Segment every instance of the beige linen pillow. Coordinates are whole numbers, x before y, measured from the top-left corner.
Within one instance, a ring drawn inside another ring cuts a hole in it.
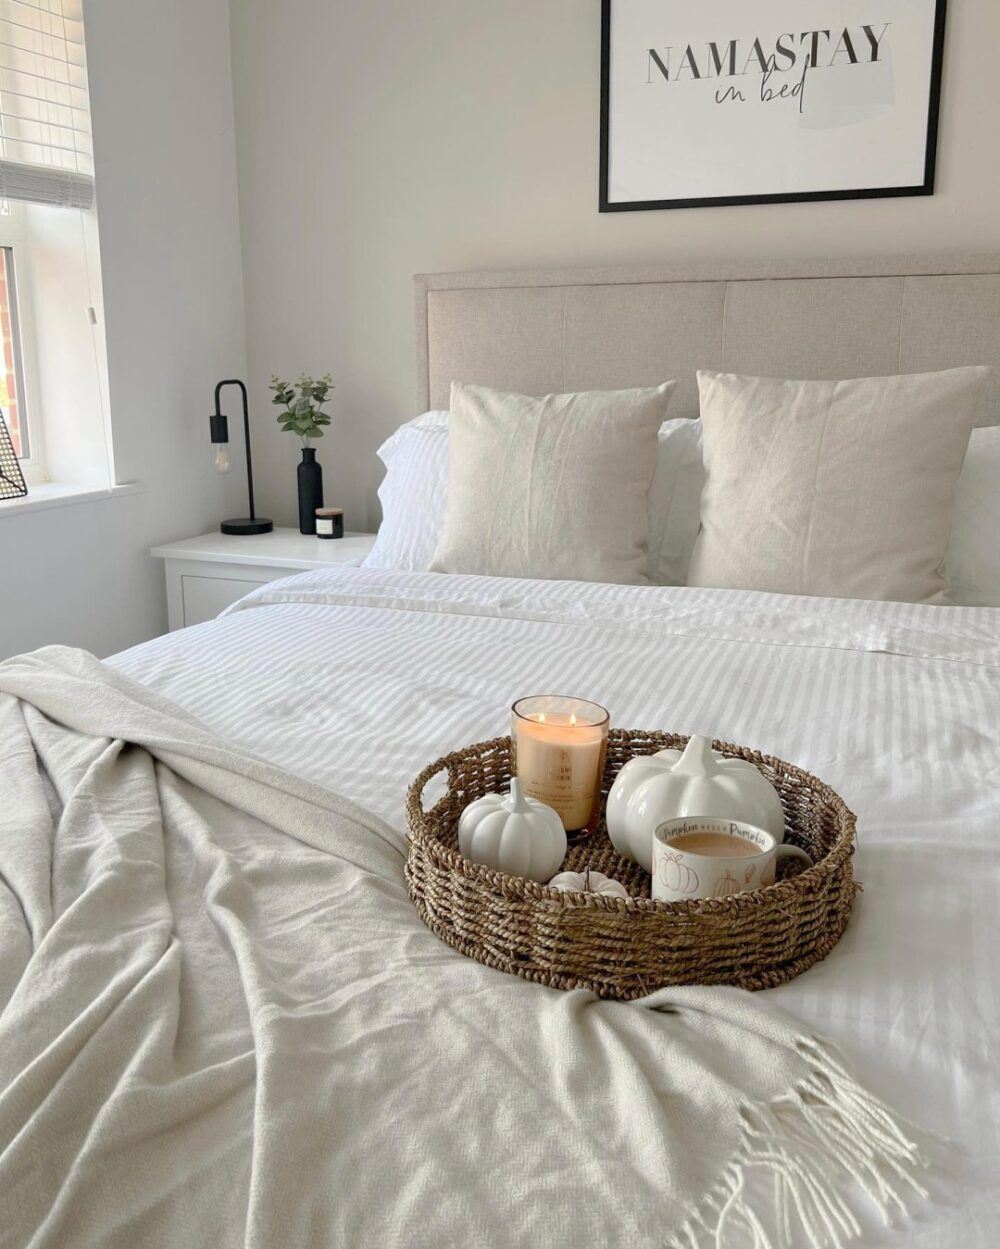
[[[974,367],[922,374],[837,381],[792,381],[698,372],[707,478],[701,500],[701,526],[688,573],[689,585],[753,589],[794,594],[912,602],[946,602],[947,585],[941,571],[950,535],[954,487],[991,370]]]
[[[435,571],[517,577],[621,583],[647,583],[647,494],[656,463],[657,431],[665,417],[674,382],[655,388],[531,397],[453,382],[451,389],[449,494],[443,533],[430,566]]]

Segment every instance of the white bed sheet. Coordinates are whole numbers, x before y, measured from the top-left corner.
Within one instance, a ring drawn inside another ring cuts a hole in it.
[[[404,836],[403,797],[411,776],[437,754],[507,730],[509,705],[517,695],[556,690],[585,696],[607,705],[617,726],[706,732],[794,760],[836,786],[859,816],[857,875],[865,886],[846,936],[826,960],[773,994],[782,1005],[845,1045],[865,1082],[919,1122],[956,1140],[964,1153],[957,1165],[929,1177],[935,1200],[918,1221],[889,1232],[877,1242],[929,1249],[994,1249],[1000,1184],[1000,997],[997,972],[1000,949],[1000,610],[808,599],[734,591],[548,583],[349,569],[307,574],[263,587],[214,622],[158,638],[109,661],[264,757],[335,790],[381,816]]]

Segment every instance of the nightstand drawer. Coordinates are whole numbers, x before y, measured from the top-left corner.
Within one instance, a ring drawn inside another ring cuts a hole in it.
[[[375,534],[348,533],[341,539],[326,539],[300,534],[295,530],[278,528],[269,533],[249,536],[225,535],[215,532],[153,548],[151,554],[164,559],[169,628],[173,630],[210,620],[256,587],[306,571],[360,565],[374,544]]]
[[[189,574],[183,574],[180,579],[183,608],[183,623],[185,627],[212,619],[228,607],[260,585],[266,584],[268,578],[261,579],[252,577],[238,578],[228,576],[224,578]]]

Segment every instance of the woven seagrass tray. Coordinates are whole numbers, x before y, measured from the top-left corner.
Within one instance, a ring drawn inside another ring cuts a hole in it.
[[[562,870],[580,871],[587,865],[620,880],[631,896],[628,900],[598,895],[562,892],[470,862],[458,853],[457,826],[463,807],[486,793],[508,790],[511,764],[510,738],[504,737],[470,746],[435,761],[423,770],[408,790],[409,851],[405,874],[410,895],[425,924],[453,948],[489,966],[559,989],[586,988],[605,998],[631,1000],[664,985],[728,983],[754,990],[779,985],[804,971],[831,951],[846,927],[856,891],[852,868],[856,818],[828,785],[791,764],[736,745],[715,741],[715,750],[754,763],[779,791],[786,815],[786,841],[807,850],[814,864],[764,889],[723,898],[667,903],[650,899],[650,879],[642,868],[615,852],[602,822],[591,838],[570,848]],[[605,798],[617,772],[630,757],[686,745],[687,737],[667,733],[615,729],[610,734],[602,789]],[[425,810],[425,790],[446,790]]]

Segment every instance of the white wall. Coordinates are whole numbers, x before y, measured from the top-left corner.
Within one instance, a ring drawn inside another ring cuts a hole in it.
[[[1000,164],[995,157],[1000,84],[995,65],[1000,16],[997,0],[966,0],[949,8],[936,196],[928,198],[610,214],[597,214],[599,7],[597,0],[411,0],[232,0],[233,68],[250,373],[258,412],[264,417],[268,372],[331,369],[337,384],[334,425],[320,446],[329,502],[345,505],[352,528],[377,520],[375,446],[413,411],[414,375],[410,275],[418,271],[702,258],[865,255],[1000,247]],[[295,440],[272,429],[269,416],[260,443],[262,503],[271,514],[290,523],[295,505]]]
[[[215,380],[245,371],[244,330],[226,0],[88,0],[85,11],[93,116],[112,423],[118,481],[141,481],[141,494],[0,518],[0,657],[55,641],[82,646],[104,655],[163,631],[166,623],[162,565],[148,556],[150,545],[206,530],[243,507],[239,474],[220,480],[213,472],[207,422]]]

